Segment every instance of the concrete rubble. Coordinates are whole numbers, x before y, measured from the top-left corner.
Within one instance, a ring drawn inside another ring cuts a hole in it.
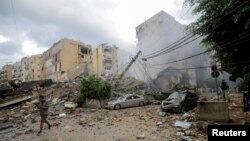
[[[3,140],[63,140],[74,140],[79,141],[83,139],[91,141],[110,140],[130,141],[137,140],[142,140],[149,141],[153,140],[160,141],[170,140],[197,141],[195,140],[203,141],[207,140],[206,137],[208,124],[213,124],[216,122],[208,121],[201,121],[197,118],[198,112],[197,108],[182,114],[177,114],[162,112],[161,113],[159,105],[150,105],[119,110],[93,109],[89,108],[79,107],[75,104],[71,102],[73,98],[79,91],[79,84],[77,83],[68,82],[66,83],[53,84],[52,86],[43,89],[37,94],[35,90],[30,92],[34,93],[30,101],[15,105],[3,108],[0,111],[0,134]],[[35,106],[37,102],[37,97],[41,92],[50,102],[49,115],[48,119],[52,125],[52,130],[48,131],[46,124],[45,129],[39,137],[35,136],[39,129],[40,119],[39,113]],[[229,104],[230,117],[231,121],[240,122],[246,121],[239,109],[242,104],[238,95],[234,95]]]

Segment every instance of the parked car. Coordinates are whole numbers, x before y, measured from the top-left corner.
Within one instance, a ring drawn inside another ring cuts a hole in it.
[[[187,90],[178,90],[169,95],[169,97],[163,101],[162,100],[161,107],[162,111],[167,112],[173,112],[180,113],[188,110],[192,110],[193,108],[197,107],[198,95]]]
[[[145,104],[145,100],[143,96],[141,96],[133,94],[126,94],[128,95],[124,95],[119,97],[114,100],[107,102],[104,107],[108,109],[112,109],[117,110],[123,108],[131,107],[140,106],[144,106]]]

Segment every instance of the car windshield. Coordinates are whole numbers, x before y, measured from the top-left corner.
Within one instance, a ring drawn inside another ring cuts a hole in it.
[[[186,95],[186,93],[182,91],[175,91],[177,92],[173,92],[172,95],[171,93],[167,99],[183,99]]]
[[[118,100],[122,100],[126,97],[125,96],[121,96],[116,99]]]

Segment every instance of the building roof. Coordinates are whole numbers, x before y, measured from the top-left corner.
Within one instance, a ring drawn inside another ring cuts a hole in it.
[[[164,11],[162,10],[160,11],[156,14],[145,21],[136,27],[136,32],[139,28],[143,28],[141,27],[145,26],[145,24],[150,22],[156,19],[160,16],[163,16],[167,18],[173,18],[171,19],[175,20],[174,17],[173,17]]]

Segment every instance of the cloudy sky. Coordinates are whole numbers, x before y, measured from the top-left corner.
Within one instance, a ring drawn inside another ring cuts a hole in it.
[[[90,44],[94,47],[102,43],[107,43],[114,44],[123,49],[131,52],[135,50],[136,42],[135,31],[135,27],[161,10],[163,10],[174,17],[175,19],[184,24],[189,23],[195,19],[191,14],[191,11],[189,7],[183,7],[183,0],[0,0],[0,66],[7,63],[12,63],[19,60],[25,56],[41,53],[50,47],[55,42],[63,38],[68,38],[84,42]]]

